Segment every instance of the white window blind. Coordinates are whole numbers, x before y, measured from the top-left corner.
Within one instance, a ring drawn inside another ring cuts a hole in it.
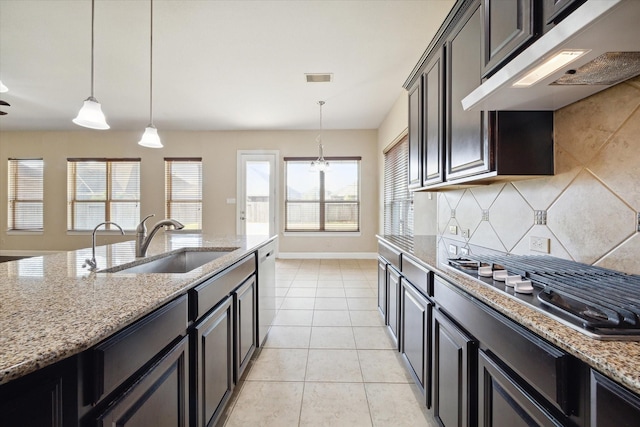
[[[140,158],[137,159],[67,159],[68,183],[68,207],[67,214],[68,230],[91,230],[98,224],[105,221],[114,221],[124,229],[134,230],[140,219]],[[107,224],[106,229],[117,229]]]
[[[310,162],[316,159],[308,158],[285,158],[287,187],[285,205],[285,231],[356,232],[360,230],[360,157],[352,158],[326,158],[330,164],[330,171],[324,172],[310,172]]]
[[[409,149],[408,140],[406,137],[390,149],[384,156],[384,235],[413,235],[414,216],[413,213],[413,194],[408,187],[408,173]]]
[[[179,221],[183,224],[185,229],[194,230],[202,230],[202,158],[165,158],[165,185],[166,217],[174,219]]]
[[[43,159],[8,159],[8,230],[38,231],[43,230],[43,174],[44,164]]]

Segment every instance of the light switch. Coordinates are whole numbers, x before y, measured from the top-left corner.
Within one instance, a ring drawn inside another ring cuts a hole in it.
[[[227,198],[226,200],[227,204],[236,204],[236,199],[234,198]]]

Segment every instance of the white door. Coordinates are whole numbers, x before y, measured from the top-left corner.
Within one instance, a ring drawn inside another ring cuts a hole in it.
[[[277,169],[278,151],[239,151],[238,155],[237,234],[242,235],[276,235],[277,225]]]

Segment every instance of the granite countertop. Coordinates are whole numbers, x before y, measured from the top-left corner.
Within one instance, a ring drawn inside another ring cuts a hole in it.
[[[378,236],[378,238],[424,265],[436,274],[453,283],[473,296],[562,349],[575,356],[613,380],[640,394],[640,342],[624,341],[606,341],[594,339],[580,333],[547,316],[536,311],[504,293],[498,291],[454,269],[447,266],[445,254],[440,255],[436,236],[416,236],[412,238],[393,236]]]
[[[82,267],[84,260],[91,257],[91,248],[0,263],[0,385],[83,351],[185,292],[203,279],[213,275],[274,238],[266,236],[215,236],[191,233],[158,233],[150,243],[147,259],[184,247],[231,250],[226,254],[187,273],[177,274],[153,274],[93,273]],[[134,240],[95,248],[98,270],[136,261]]]

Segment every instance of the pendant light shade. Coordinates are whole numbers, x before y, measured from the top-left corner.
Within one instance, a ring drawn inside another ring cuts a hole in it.
[[[149,148],[161,148],[163,147],[156,128],[153,123],[153,0],[150,0],[150,86],[149,91],[150,99],[149,103],[150,115],[150,121],[141,139],[138,143],[138,145]]]
[[[0,93],[4,93],[9,91],[8,87],[6,86],[0,81]]]
[[[102,111],[101,106],[94,96],[94,27],[95,5],[95,0],[92,0],[91,19],[91,94],[85,101],[77,116],[73,121],[77,125],[93,129],[105,130],[110,128]]]
[[[311,172],[325,172],[330,170],[330,166],[328,162],[324,159],[323,153],[322,136],[322,106],[326,103],[323,101],[318,101],[318,105],[320,106],[320,133],[317,138],[319,153],[318,158],[314,161],[311,162],[310,169]]]
[[[157,132],[157,129],[150,123],[146,128],[142,137],[138,144],[144,147],[151,148],[162,148],[163,146]]]
[[[77,116],[73,121],[77,125],[92,129],[105,130],[110,128],[106,121],[100,105],[95,98],[89,96],[85,101]]]

